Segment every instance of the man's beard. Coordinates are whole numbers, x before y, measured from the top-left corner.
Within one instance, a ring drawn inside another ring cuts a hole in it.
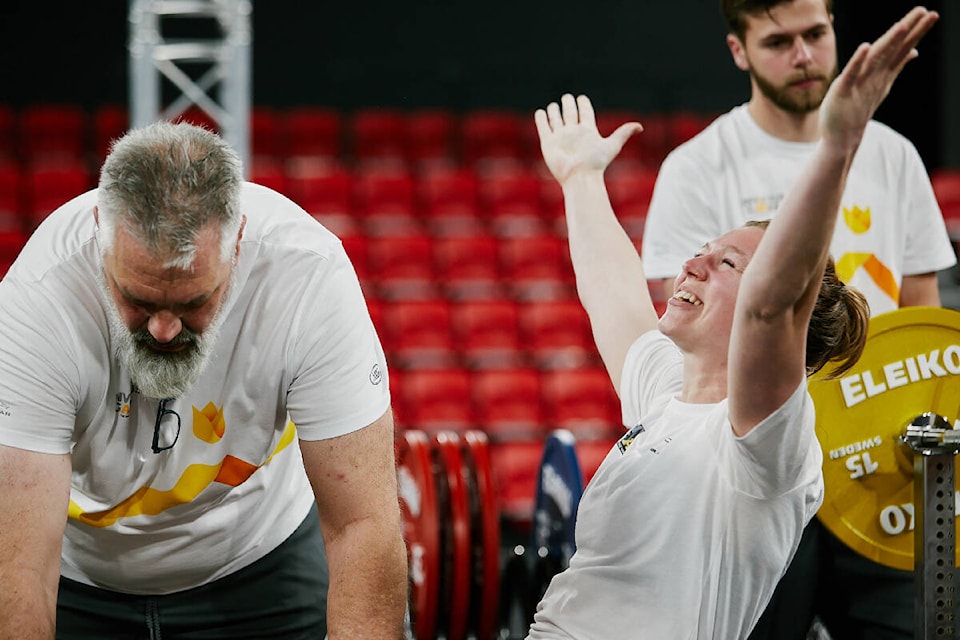
[[[804,114],[814,111],[819,108],[831,83],[839,73],[836,64],[830,74],[812,73],[792,78],[781,85],[777,85],[760,75],[751,65],[750,70],[751,75],[763,95],[781,109],[789,113]],[[806,90],[801,90],[791,87],[792,82],[811,79],[822,80],[821,84]]]
[[[159,351],[154,348],[160,345],[145,327],[132,332],[124,323],[102,274],[99,278],[106,305],[115,354],[121,364],[128,373],[138,392],[146,397],[155,399],[178,398],[185,394],[197,381],[209,362],[224,318],[225,304],[230,288],[225,294],[217,311],[208,327],[201,333],[197,333],[183,326],[180,333],[171,341],[162,345],[167,347],[185,345],[177,351]]]

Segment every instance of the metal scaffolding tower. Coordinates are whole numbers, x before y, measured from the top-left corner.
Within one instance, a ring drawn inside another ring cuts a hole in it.
[[[193,106],[198,107],[214,122],[223,136],[237,151],[243,160],[245,173],[249,173],[250,144],[251,64],[251,0],[129,0],[129,20],[130,124],[134,128],[160,120],[175,120]],[[182,35],[175,37],[178,26]]]

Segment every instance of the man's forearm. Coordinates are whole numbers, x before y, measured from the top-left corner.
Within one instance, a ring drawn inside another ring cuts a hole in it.
[[[53,640],[55,631],[56,605],[56,591],[51,595],[36,581],[15,574],[11,571],[0,568],[0,640]]]
[[[330,584],[327,602],[327,616],[328,636],[330,640],[344,640],[354,638],[368,638],[372,640],[399,640],[404,637],[403,624],[408,594],[406,548],[399,533],[388,537],[378,522],[355,523],[343,536],[327,542],[327,554],[330,573]]]

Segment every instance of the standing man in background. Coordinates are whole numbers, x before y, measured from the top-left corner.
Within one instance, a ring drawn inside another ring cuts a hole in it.
[[[697,136],[673,151],[662,164],[647,217],[642,244],[643,265],[648,279],[661,279],[668,297],[684,259],[713,237],[742,225],[746,220],[773,218],[785,193],[819,143],[819,106],[837,73],[838,61],[831,0],[721,0],[721,10],[730,31],[726,40],[736,66],[750,75],[751,99],[720,117]],[[940,306],[937,272],[957,263],[930,182],[918,152],[906,138],[880,123],[871,120],[850,171],[831,248],[839,277],[867,295],[872,315],[911,305]],[[914,573],[887,568],[859,556],[834,537],[815,519],[807,526],[797,554],[752,635],[752,640],[803,640],[817,615],[837,640],[913,638]]]

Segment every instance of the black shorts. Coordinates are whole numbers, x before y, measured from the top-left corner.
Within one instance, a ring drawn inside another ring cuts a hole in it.
[[[148,596],[125,594],[93,587],[61,577],[57,607],[57,640],[277,640],[323,639],[326,634],[326,602],[328,583],[328,570],[315,505],[304,521],[290,537],[266,556],[246,567],[203,586],[166,595]]]

